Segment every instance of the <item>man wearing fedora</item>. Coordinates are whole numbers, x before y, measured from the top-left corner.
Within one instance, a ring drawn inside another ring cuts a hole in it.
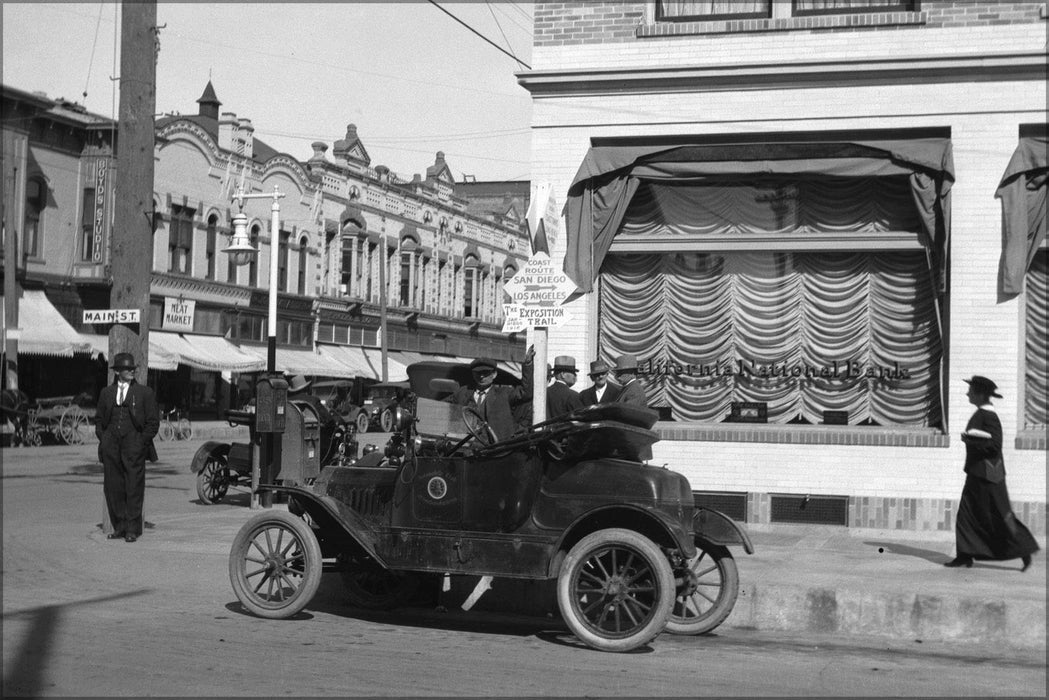
[[[554,361],[552,372],[554,381],[547,388],[547,420],[570,412],[585,405],[576,391],[570,388],[576,383],[577,371],[574,357],[568,356],[557,356]]]
[[[515,411],[531,400],[532,394],[532,369],[535,350],[529,346],[522,364],[522,382],[520,386],[512,386],[494,383],[497,375],[497,365],[495,360],[490,358],[477,358],[470,363],[471,381],[468,385],[459,387],[456,391],[443,400],[457,405],[474,407],[500,440],[510,437],[520,428],[515,418]]]
[[[580,398],[586,406],[602,403],[615,403],[620,393],[620,389],[608,381],[608,375],[611,369],[609,365],[601,360],[590,362],[590,370],[588,375],[593,384],[580,392]]]
[[[1021,558],[1023,572],[1030,567],[1033,554],[1040,548],[1028,529],[1013,513],[1005,481],[1005,472],[1002,450],[1003,433],[1001,423],[989,399],[1002,398],[995,383],[986,377],[975,375],[964,381],[969,385],[967,396],[976,409],[960,438],[967,448],[964,469],[966,477],[956,519],[956,557],[944,565],[948,567],[972,567],[974,560],[1005,560]]]
[[[101,390],[96,410],[96,433],[99,439],[99,453],[104,469],[104,490],[110,522],[115,530],[106,537],[134,543],[142,533],[146,458],[156,461],[153,439],[160,428],[159,412],[153,390],[135,382],[136,359],[129,353],[117,353],[114,358],[115,381]]]
[[[617,357],[614,372],[617,383],[622,387],[615,401],[645,408],[648,406],[647,397],[643,384],[637,375],[638,365],[636,357],[631,354],[624,354]],[[643,462],[652,458],[651,446],[647,446],[639,451],[639,457]]]

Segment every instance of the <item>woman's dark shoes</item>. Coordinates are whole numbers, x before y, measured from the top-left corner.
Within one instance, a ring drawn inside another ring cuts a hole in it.
[[[125,533],[121,532],[114,532],[107,535],[107,539],[112,540],[121,539],[125,539]]]
[[[973,564],[973,559],[970,557],[963,557],[959,556],[944,564],[945,567],[953,568],[962,567],[972,568]]]
[[[1021,571],[1025,573],[1031,565],[1032,559],[1031,555],[1024,555],[1021,560],[1022,560],[1022,567]]]

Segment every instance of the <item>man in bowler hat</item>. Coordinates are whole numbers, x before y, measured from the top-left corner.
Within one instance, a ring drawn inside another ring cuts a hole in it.
[[[577,372],[574,356],[557,356],[554,361],[552,372],[554,380],[552,384],[547,387],[547,419],[554,418],[580,408],[585,405],[577,392],[570,387],[576,382]]]
[[[609,365],[601,360],[590,362],[590,370],[588,375],[593,384],[579,393],[584,405],[592,405],[615,402],[620,392],[619,388],[608,381],[608,375],[611,369]]]
[[[102,389],[96,408],[96,433],[99,439],[99,451],[104,469],[104,491],[110,520],[115,530],[106,537],[134,543],[142,533],[146,459],[157,460],[153,440],[159,429],[159,412],[153,391],[148,387],[135,382],[136,363],[131,353],[118,353],[114,358],[115,381]]]
[[[522,382],[520,386],[512,386],[494,383],[497,375],[496,360],[489,358],[478,358],[470,363],[471,381],[467,386],[462,386],[443,400],[457,405],[475,407],[480,415],[491,428],[500,441],[513,435],[519,429],[514,416],[515,409],[531,400],[532,394],[532,366],[534,355],[534,349],[529,347],[522,364]]]

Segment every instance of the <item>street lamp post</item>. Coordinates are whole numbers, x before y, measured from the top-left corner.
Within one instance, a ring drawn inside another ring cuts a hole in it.
[[[238,213],[232,218],[233,232],[231,245],[221,251],[230,256],[235,265],[245,265],[260,252],[251,245],[247,232],[247,217],[243,211],[244,199],[271,199],[270,265],[267,330],[268,334],[267,357],[267,374],[272,377],[276,374],[278,267],[280,228],[280,210],[279,199],[285,196],[275,185],[271,193],[244,193],[242,185],[238,187],[230,199],[238,204]],[[271,483],[280,466],[280,453],[275,448],[275,433],[267,432],[265,441],[266,455],[261,458],[261,464],[268,465],[266,483]],[[259,504],[257,471],[253,468],[252,507],[256,508]],[[268,490],[262,497],[262,505],[269,508],[272,504],[273,494]]]

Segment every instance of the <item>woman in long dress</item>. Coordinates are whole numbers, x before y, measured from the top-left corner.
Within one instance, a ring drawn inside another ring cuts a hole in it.
[[[1022,560],[1022,571],[1026,571],[1031,563],[1031,555],[1040,548],[1027,527],[1016,518],[1012,510],[1005,480],[1004,463],[1002,459],[1002,430],[1001,423],[990,401],[991,397],[1001,398],[995,383],[986,377],[975,375],[966,381],[969,385],[967,397],[977,409],[970,419],[962,436],[966,449],[965,473],[966,477],[956,522],[956,557],[944,565],[950,567],[971,567],[974,560],[1006,560],[1018,558]]]

